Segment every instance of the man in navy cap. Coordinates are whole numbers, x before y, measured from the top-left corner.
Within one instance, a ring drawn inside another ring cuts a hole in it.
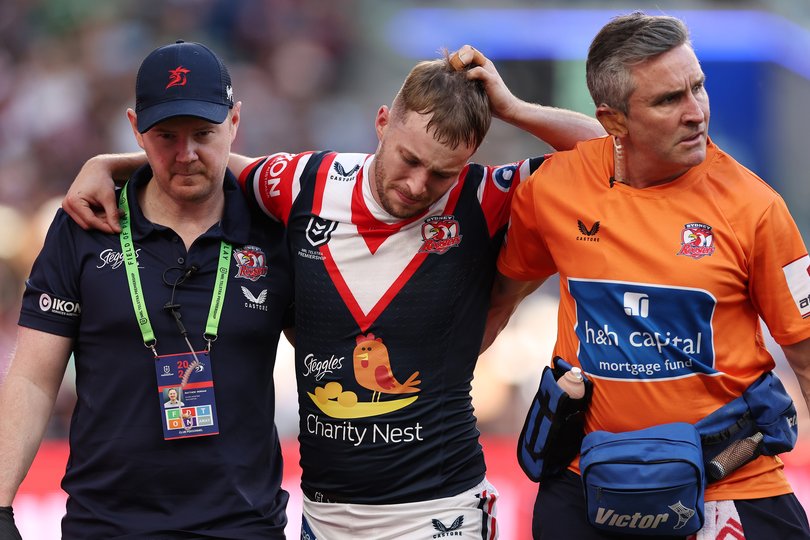
[[[226,162],[239,125],[241,102],[234,103],[229,72],[213,52],[201,44],[179,42],[154,50],[141,65],[136,82],[136,109],[126,110],[136,139],[147,155],[148,165],[138,169],[118,196],[123,218],[121,235],[82,230],[61,209],[56,216],[26,284],[15,353],[0,395],[0,538],[19,538],[10,504],[35,455],[71,353],[75,359],[77,400],[70,431],[70,457],[62,484],[69,497],[62,527],[64,539],[284,538],[286,494],[281,488],[282,460],[274,421],[273,364],[280,331],[291,300],[289,266],[280,226],[250,211]],[[169,389],[183,395],[178,407],[163,407]]]

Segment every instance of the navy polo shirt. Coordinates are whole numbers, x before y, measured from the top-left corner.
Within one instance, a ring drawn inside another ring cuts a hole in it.
[[[119,236],[83,230],[59,209],[26,285],[19,325],[73,339],[78,401],[71,420],[69,461],[62,486],[69,496],[63,526],[64,539],[157,538],[283,538],[287,493],[280,488],[282,469],[280,446],[274,422],[274,387],[272,375],[280,330],[291,303],[291,279],[282,226],[250,211],[238,189],[234,176],[228,171],[224,182],[225,202],[223,219],[194,242],[188,252],[176,232],[146,220],[137,204],[136,190],[152,178],[148,166],[137,171],[127,187],[133,236],[146,306],[161,355],[189,351],[170,313],[162,308],[171,298],[173,280],[191,266],[199,268],[176,288],[174,297],[193,348],[205,349],[203,334],[212,298],[221,239],[233,245],[218,335],[210,350],[219,426],[219,435],[164,441],[153,353],[144,345],[130,297]]]

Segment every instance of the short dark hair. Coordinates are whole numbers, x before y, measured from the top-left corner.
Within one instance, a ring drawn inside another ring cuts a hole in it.
[[[602,28],[591,43],[586,63],[586,77],[588,88],[596,106],[605,104],[627,114],[628,100],[634,89],[630,68],[684,44],[691,46],[688,30],[682,20],[669,16],[653,16],[637,11],[632,13],[615,17]]]
[[[411,111],[432,116],[427,125],[428,130],[433,130],[436,140],[455,149],[463,142],[477,149],[482,142],[491,124],[491,111],[488,97],[483,86],[479,81],[467,79],[465,70],[457,71],[451,66],[446,51],[444,58],[418,63],[407,76],[392,105],[391,113],[395,116],[404,114]]]

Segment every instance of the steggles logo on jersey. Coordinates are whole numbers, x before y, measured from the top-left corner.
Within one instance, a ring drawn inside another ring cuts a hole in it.
[[[711,226],[701,223],[689,223],[685,225],[681,235],[681,248],[677,255],[683,255],[691,257],[695,259],[699,259],[705,256],[711,256],[715,250],[713,243],[713,235]]]
[[[504,192],[508,192],[511,188],[517,167],[516,165],[507,165],[493,170],[493,180],[498,189]]]
[[[401,383],[395,378],[388,350],[381,339],[373,334],[361,335],[356,336],[356,346],[353,352],[352,359],[355,381],[362,387],[371,391],[371,399],[362,403],[354,391],[344,391],[342,383],[331,381],[322,387],[317,386],[310,397],[321,411],[334,418],[358,418],[381,415],[398,410],[410,404],[418,398],[414,397],[382,401],[382,395],[401,395],[421,392],[418,386],[421,382],[418,378],[419,371],[412,373],[408,379]]]
[[[432,525],[439,533],[433,535],[432,538],[442,538],[456,536],[462,536],[462,532],[458,530],[463,524],[464,518],[462,514],[456,518],[450,526],[446,526],[443,522],[437,519],[431,519]]]
[[[435,216],[426,219],[422,225],[421,232],[423,240],[423,244],[419,251],[423,253],[433,253],[442,254],[446,252],[450,249],[459,245],[463,236],[459,232],[459,222],[452,216]]]
[[[343,383],[333,380],[316,385],[307,395],[322,414],[308,413],[304,425],[305,430],[315,436],[348,442],[355,446],[363,444],[401,444],[424,440],[422,423],[418,422],[408,425],[401,422],[391,423],[352,423],[354,419],[382,416],[404,408],[415,402],[419,396],[399,397],[405,394],[414,394],[420,392],[419,371],[414,372],[403,382],[399,382],[392,369],[392,360],[382,339],[371,334],[356,336],[356,345],[352,353],[352,364],[344,366],[344,357],[333,354],[328,360],[318,359],[312,354],[307,355],[304,364],[306,369],[305,376],[312,377],[320,383],[325,374],[346,375],[345,370],[353,369],[354,382]],[[367,401],[360,401],[358,392],[348,389],[349,385],[354,388],[361,387],[371,391]]]
[[[266,258],[264,253],[259,247],[248,245],[240,249],[234,250],[233,256],[236,261],[238,268],[235,278],[244,278],[254,282],[267,275],[268,270],[266,264]]]
[[[585,236],[577,236],[576,239],[578,241],[582,241],[599,242],[599,238],[596,237],[599,231],[600,227],[600,221],[595,221],[590,228],[586,226],[584,222],[580,220],[577,220],[578,230]]]
[[[317,216],[312,216],[306,227],[305,236],[309,243],[314,247],[327,243],[331,237],[331,233],[337,228],[337,222],[329,220],[323,219]]]
[[[360,165],[356,164],[350,171],[346,171],[341,163],[334,161],[333,168],[337,175],[329,175],[329,180],[346,181],[352,181],[354,176],[360,169]]]

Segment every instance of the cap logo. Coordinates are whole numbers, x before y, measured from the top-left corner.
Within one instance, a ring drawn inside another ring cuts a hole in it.
[[[175,86],[182,86],[186,85],[187,81],[186,74],[191,72],[190,70],[181,66],[179,66],[173,70],[169,70],[169,81],[165,89]]]

